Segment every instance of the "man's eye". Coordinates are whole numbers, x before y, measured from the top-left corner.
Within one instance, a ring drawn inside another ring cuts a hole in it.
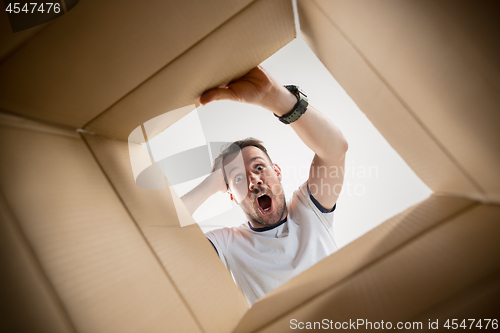
[[[241,175],[237,175],[234,179],[235,183],[239,183],[243,178]]]
[[[256,169],[257,171],[261,171],[265,168],[261,165],[260,165],[259,166],[258,165]]]

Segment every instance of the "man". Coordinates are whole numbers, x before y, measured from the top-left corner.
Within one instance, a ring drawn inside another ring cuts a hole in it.
[[[267,293],[337,250],[332,233],[333,211],[342,186],[345,157],[348,145],[340,130],[327,118],[307,103],[304,95],[292,86],[285,87],[280,84],[260,67],[256,67],[246,75],[226,86],[207,91],[200,98],[200,103],[205,104],[217,100],[229,100],[255,104],[269,109],[283,122],[290,125],[302,140],[315,154],[311,166],[308,181],[297,190],[287,205],[281,184],[282,175],[279,166],[273,163],[262,143],[258,140],[251,138],[235,142],[215,160],[213,172],[198,186],[182,198],[191,214],[213,193],[229,191],[230,198],[242,208],[249,221],[238,227],[215,230],[206,234],[222,261],[232,274],[236,283],[251,304]]]

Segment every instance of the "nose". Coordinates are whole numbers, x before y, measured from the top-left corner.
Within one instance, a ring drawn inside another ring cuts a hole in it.
[[[252,192],[256,186],[262,186],[263,184],[262,180],[257,176],[252,175],[252,176],[249,177],[249,188]]]

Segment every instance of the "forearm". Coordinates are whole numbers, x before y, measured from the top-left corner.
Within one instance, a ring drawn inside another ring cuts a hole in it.
[[[338,127],[324,115],[309,104],[306,112],[296,121],[290,124],[290,125],[306,145],[320,158],[325,161],[336,161],[343,157],[347,149],[347,142]],[[277,115],[281,116],[291,111],[297,100],[287,89],[281,86],[275,86],[273,96],[265,101],[265,106]]]
[[[262,67],[258,66],[241,78],[236,80],[224,87],[220,87],[212,89],[204,93],[200,98],[200,103],[205,104],[215,100],[231,100],[259,105],[270,110],[277,115],[281,116],[291,111],[297,101],[296,97],[265,71]],[[317,157],[325,162],[337,163],[344,156],[347,149],[347,143],[344,137],[338,128],[326,117],[310,105],[306,112],[296,121],[291,124],[292,127],[307,146],[316,153]]]
[[[191,215],[211,196],[221,190],[220,183],[216,176],[212,173],[204,180],[197,186],[189,192],[182,196],[181,199],[185,205]]]
[[[324,115],[313,107],[309,105],[305,114],[304,114],[295,122],[290,125],[306,145],[318,156],[325,161],[337,161],[344,155],[348,147],[347,142],[344,137],[339,128]]]

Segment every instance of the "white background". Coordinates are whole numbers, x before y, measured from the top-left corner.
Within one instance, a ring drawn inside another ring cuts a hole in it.
[[[293,41],[264,62],[262,66],[281,83],[298,85],[307,95],[310,103],[328,117],[341,129],[349,144],[346,162],[346,172],[343,190],[337,203],[334,228],[337,245],[341,247],[398,213],[428,197],[432,192],[416,175],[380,134],[300,37]],[[222,101],[208,104],[194,111],[149,142],[156,160],[214,141],[232,141],[252,136],[264,141],[271,157],[281,168],[284,174],[282,182],[287,200],[296,188],[307,179],[308,170],[313,154],[301,141],[292,129],[278,121],[271,112],[261,108],[240,103]],[[204,232],[223,226],[236,226],[246,221],[239,208],[231,203],[227,194],[216,194],[198,209],[193,216]],[[199,183],[204,177],[174,186],[175,191],[181,196]]]

